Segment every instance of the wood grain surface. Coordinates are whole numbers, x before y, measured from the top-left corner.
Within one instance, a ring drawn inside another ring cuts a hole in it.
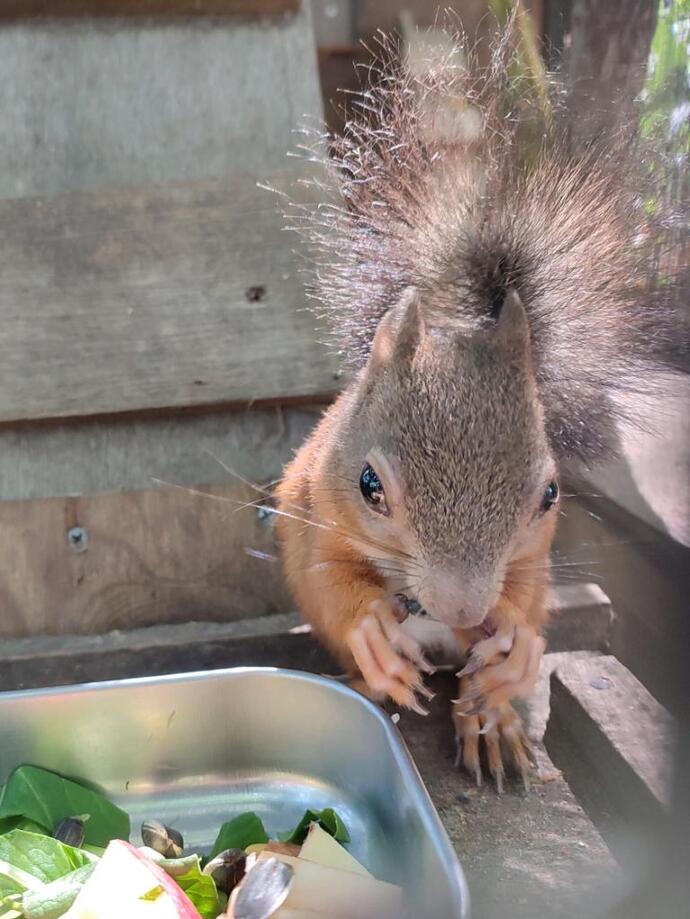
[[[239,482],[206,488],[203,495],[176,488],[85,497],[44,499],[0,503],[0,531],[3,540],[0,555],[0,639],[41,634],[81,634],[167,623],[207,620],[226,621],[290,609],[278,563],[270,559],[276,554],[271,518],[261,521],[255,508],[243,506],[258,499],[256,492]],[[72,545],[68,534],[81,527],[80,545]]]
[[[312,314],[307,312],[299,261],[284,230],[276,196],[256,186],[256,179],[244,175],[221,182],[172,183],[161,186],[71,194],[55,198],[0,200],[0,421],[10,421],[319,396],[336,390],[335,362],[318,342]]]
[[[213,15],[236,14],[256,16],[273,15],[297,11],[302,0],[4,0],[0,6],[0,18],[58,17],[73,16],[187,15]]]

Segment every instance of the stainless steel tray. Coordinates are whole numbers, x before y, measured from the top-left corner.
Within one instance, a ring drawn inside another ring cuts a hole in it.
[[[182,830],[188,848],[209,848],[221,823],[244,810],[256,810],[271,833],[291,826],[306,808],[334,807],[343,815],[352,835],[351,851],[378,877],[405,886],[408,919],[467,919],[469,901],[463,872],[415,767],[395,727],[377,707],[337,682],[304,673],[266,668],[239,668],[211,672],[89,684],[46,690],[0,693],[0,783],[20,763],[34,764],[95,784],[131,814],[134,837],[143,818],[159,819]]]

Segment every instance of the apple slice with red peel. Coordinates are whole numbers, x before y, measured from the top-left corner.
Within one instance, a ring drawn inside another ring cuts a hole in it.
[[[143,919],[201,919],[200,914],[178,884],[157,864],[129,843],[121,840],[112,840],[94,871],[63,919]]]

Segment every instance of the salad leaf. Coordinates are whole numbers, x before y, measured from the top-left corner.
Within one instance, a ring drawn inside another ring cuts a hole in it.
[[[14,829],[20,829],[39,834],[48,835],[52,834],[37,823],[21,816],[14,817],[8,817],[0,820],[0,835],[4,835]],[[0,789],[0,799],[2,794]]]
[[[81,848],[86,852],[91,853],[99,858],[103,855],[105,851],[105,847],[94,846],[84,843]]]
[[[0,863],[0,904],[8,897],[15,894],[23,894],[25,889],[22,883],[18,881],[13,873],[5,874],[2,869],[2,865]]]
[[[21,896],[16,894],[3,898],[0,897],[0,919],[23,919],[24,915],[21,906]]]
[[[83,851],[66,845],[50,837],[31,833],[21,830],[13,830],[0,838],[0,859],[44,883],[48,883],[64,876],[94,861],[95,857]]]
[[[196,867],[184,874],[174,878],[176,882],[191,901],[203,919],[216,919],[222,911],[223,907],[213,878],[202,873],[198,861]]]
[[[0,859],[0,898],[17,893],[22,893],[28,889],[39,888],[43,886],[42,882],[38,880],[35,876],[11,864],[5,860]]]
[[[182,857],[178,859],[169,859],[161,858],[156,860],[156,863],[170,876],[176,879],[181,875],[187,874],[189,871],[193,871],[196,867],[200,867],[200,859],[198,855],[191,855]]]
[[[344,823],[336,811],[330,807],[319,811],[308,809],[294,829],[278,834],[278,839],[284,842],[300,845],[304,842],[311,823],[319,823],[323,829],[341,843],[346,843],[350,841],[349,833]]]
[[[23,916],[27,919],[58,919],[71,907],[80,891],[96,867],[94,862],[76,870],[55,881],[45,885],[39,890],[26,891],[23,896],[21,904]]]
[[[211,851],[211,859],[221,852],[230,848],[244,849],[253,844],[266,843],[270,840],[261,820],[254,812],[247,812],[222,825]]]
[[[37,767],[23,765],[14,770],[0,793],[0,820],[18,817],[33,821],[51,832],[60,820],[77,815],[88,816],[85,826],[85,844],[104,847],[113,838],[129,839],[130,824],[128,815],[101,795],[55,773]]]

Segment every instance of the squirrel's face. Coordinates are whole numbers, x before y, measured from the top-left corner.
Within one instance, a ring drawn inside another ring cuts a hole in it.
[[[382,320],[368,364],[363,373],[338,465],[345,463],[350,490],[348,514],[359,537],[351,539],[392,587],[416,599],[431,616],[454,627],[478,625],[496,604],[508,577],[518,582],[531,563],[543,567],[543,548],[553,533],[558,495],[555,463],[548,446],[530,358],[527,319],[516,295],[507,299],[495,324],[481,331],[426,329],[415,299],[396,307]]]

